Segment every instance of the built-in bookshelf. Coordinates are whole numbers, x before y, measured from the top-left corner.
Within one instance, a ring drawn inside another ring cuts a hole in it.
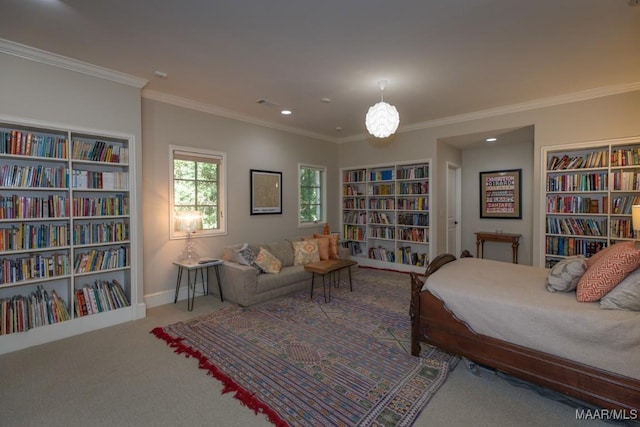
[[[349,248],[351,256],[362,265],[374,266],[404,270],[423,271],[430,258],[430,162],[426,160],[410,163],[367,166],[341,169],[342,203],[342,233],[343,245]]]
[[[132,219],[130,196],[131,182],[129,156],[134,138],[81,132],[52,126],[45,128],[22,123],[0,122],[0,354],[134,319],[136,298],[135,267],[131,263],[132,240],[130,230]]]
[[[631,205],[640,203],[640,137],[543,148],[544,169],[544,204],[545,231],[543,248],[545,265],[549,267],[565,257],[573,255],[584,255],[589,257],[601,249],[619,241],[636,239],[631,222]]]

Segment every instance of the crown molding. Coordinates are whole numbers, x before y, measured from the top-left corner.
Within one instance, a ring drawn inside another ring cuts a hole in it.
[[[144,87],[148,82],[148,80],[102,67],[87,63],[63,56],[4,39],[0,39],[0,53],[5,53],[26,59],[92,76],[122,84],[138,88]]]
[[[185,98],[150,89],[143,89],[142,93],[142,97],[148,99],[170,104],[177,106],[232,119],[277,130],[334,143],[338,141],[334,138],[331,138],[325,135],[306,131],[296,128],[260,120],[209,104],[195,101]]]
[[[640,90],[640,82],[627,83],[602,87],[536,100],[464,114],[427,121],[399,127],[396,133],[401,133],[448,125],[514,113],[582,101]],[[361,134],[339,139],[335,142],[342,143],[360,141],[372,137],[367,134]]]

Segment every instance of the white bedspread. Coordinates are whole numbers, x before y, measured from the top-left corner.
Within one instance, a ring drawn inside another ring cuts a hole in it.
[[[428,278],[425,287],[442,300],[451,311],[478,333],[634,378],[640,380],[640,312],[601,309],[598,303],[578,303],[574,293],[551,293],[544,288],[548,269],[474,258],[462,258],[445,265]]]

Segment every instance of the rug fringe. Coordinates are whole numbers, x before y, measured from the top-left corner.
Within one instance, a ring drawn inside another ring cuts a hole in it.
[[[204,356],[201,352],[190,347],[182,343],[183,339],[173,337],[164,331],[163,327],[156,327],[151,331],[156,337],[165,341],[178,354],[185,354],[186,358],[193,357],[199,360],[199,369],[207,370],[208,374],[219,380],[224,385],[221,394],[235,392],[233,397],[240,401],[242,405],[247,407],[253,410],[255,414],[259,413],[264,414],[271,423],[278,427],[288,427],[288,424],[274,411],[254,396],[254,394],[248,391],[239,385],[230,377],[221,371]]]

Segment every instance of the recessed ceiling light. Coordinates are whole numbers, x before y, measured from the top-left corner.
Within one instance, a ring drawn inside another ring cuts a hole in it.
[[[493,137],[489,138],[488,139],[487,137],[486,142],[493,142],[497,141],[497,138]]]
[[[292,113],[292,111],[288,110],[284,109],[286,110],[282,110],[281,113],[281,114],[286,115],[291,115]]]
[[[157,70],[153,72],[154,76],[160,78],[165,79],[169,76],[168,75],[167,73],[160,70]]]
[[[325,98],[321,98],[321,102],[326,103],[330,103],[331,101],[331,99],[326,97]]]

